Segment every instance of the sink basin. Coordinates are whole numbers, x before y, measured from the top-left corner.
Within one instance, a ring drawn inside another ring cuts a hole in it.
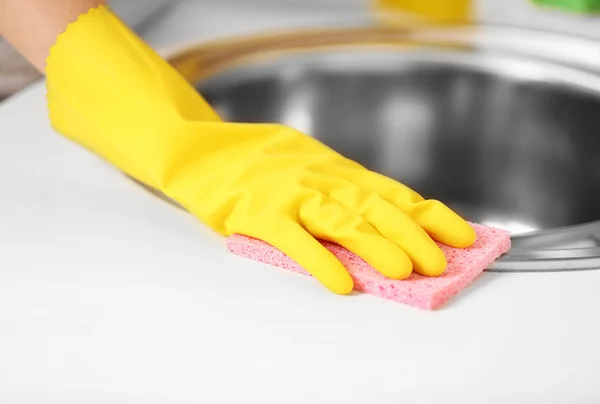
[[[538,271],[600,268],[600,69],[600,53],[593,41],[502,27],[347,28],[306,31],[233,40],[189,48],[170,58],[170,62],[186,76],[226,120],[241,122],[281,122],[315,137],[349,158],[412,187],[425,197],[442,200],[469,220],[510,230],[514,249],[490,269],[501,271]]]

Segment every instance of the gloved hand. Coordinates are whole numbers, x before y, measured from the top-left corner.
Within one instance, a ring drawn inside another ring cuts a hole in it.
[[[395,279],[404,279],[414,270],[424,275],[437,276],[447,267],[445,257],[432,239],[457,247],[468,247],[474,242],[475,232],[465,221],[440,202],[423,200],[417,193],[342,156],[316,140],[288,127],[276,124],[241,124],[224,122],[183,78],[127,28],[104,6],[82,16],[60,36],[47,61],[48,104],[51,121],[56,130],[100,155],[133,177],[174,199],[203,222],[224,236],[238,233],[264,240],[281,250],[297,262],[333,292],[344,294],[352,290],[353,282],[346,270],[314,237],[336,242],[357,254],[386,276]]]

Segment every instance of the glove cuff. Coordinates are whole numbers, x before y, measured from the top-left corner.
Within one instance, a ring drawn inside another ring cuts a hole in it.
[[[46,66],[48,111],[51,123],[57,131],[103,157],[146,184],[159,187],[163,173],[168,170],[176,148],[186,147],[174,134],[182,124],[192,121],[221,121],[216,113],[187,81],[120,20],[107,6],[99,6],[82,15],[66,28],[50,51]]]

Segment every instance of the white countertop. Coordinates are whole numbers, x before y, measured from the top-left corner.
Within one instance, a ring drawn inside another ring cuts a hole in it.
[[[47,122],[43,84],[36,84],[0,105],[0,178],[3,186],[0,198],[0,403],[108,403],[433,403],[591,403],[600,401],[600,293],[600,271],[538,274],[486,274],[439,312],[425,312],[366,295],[336,296],[325,291],[315,280],[228,255],[224,240],[209,231],[190,216],[154,198],[89,153],[53,133]],[[148,38],[162,46],[199,37],[200,33],[175,29],[179,17],[201,14],[201,5],[184,4],[167,17]]]

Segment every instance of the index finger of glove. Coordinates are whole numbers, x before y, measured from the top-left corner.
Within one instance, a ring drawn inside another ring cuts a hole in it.
[[[340,261],[298,223],[290,220],[285,220],[277,225],[275,229],[268,226],[263,226],[242,233],[245,235],[262,240],[281,251],[294,261],[331,291],[337,294],[349,294],[353,288],[353,279]]]

